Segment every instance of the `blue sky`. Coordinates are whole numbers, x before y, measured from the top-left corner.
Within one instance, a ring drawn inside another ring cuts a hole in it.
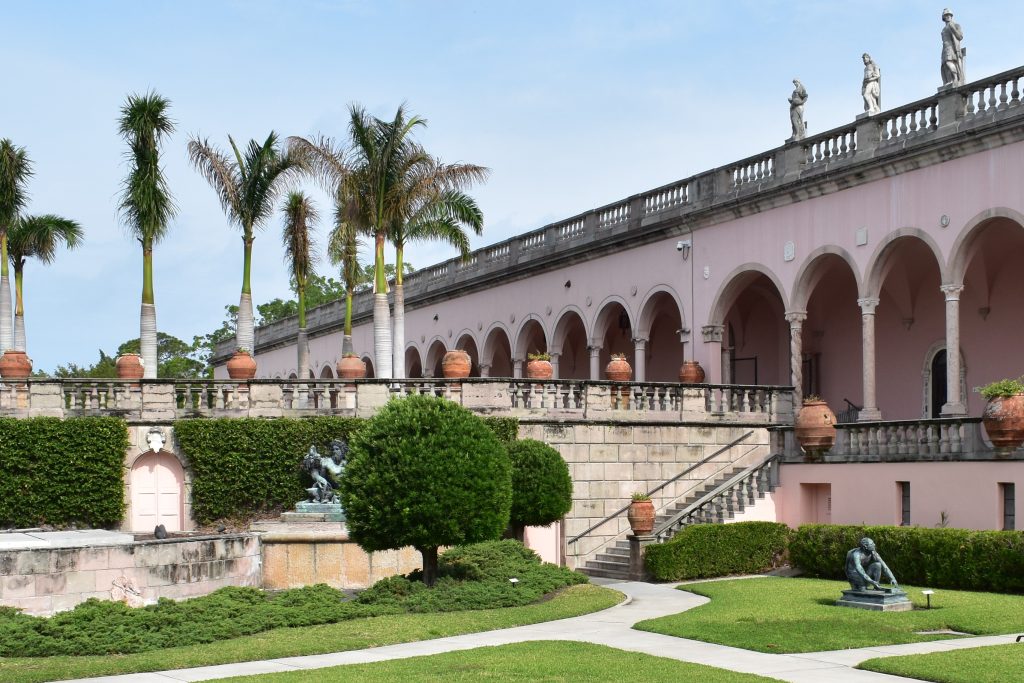
[[[237,231],[227,225],[213,192],[188,164],[184,145],[193,133],[225,145],[228,136],[263,139],[272,128],[283,135],[344,135],[348,103],[359,102],[379,117],[390,117],[401,102],[430,122],[419,138],[434,155],[489,166],[492,178],[473,192],[485,212],[485,230],[473,247],[487,245],[601,204],[778,146],[789,134],[787,99],[796,76],[811,94],[805,113],[811,134],[851,121],[860,111],[861,53],[870,52],[882,69],[883,109],[931,95],[939,84],[941,5],[928,2],[627,2],[317,1],[32,2],[0,0],[5,33],[0,48],[5,75],[0,104],[0,134],[27,148],[35,164],[30,213],[58,213],[83,223],[87,242],[46,268],[31,263],[26,270],[26,313],[29,355],[46,371],[70,361],[85,365],[138,334],[142,254],[119,223],[115,205],[125,167],[115,121],[126,94],[153,89],[170,99],[178,130],[164,150],[165,165],[180,212],[154,255],[159,329],[187,340],[220,326],[224,305],[238,302],[243,247]],[[974,2],[952,7],[964,31],[970,81],[1024,64],[1024,3]],[[253,292],[257,303],[290,293],[280,247],[280,221],[276,216],[255,242]],[[440,245],[421,244],[408,250],[407,259],[422,268],[454,254]]]

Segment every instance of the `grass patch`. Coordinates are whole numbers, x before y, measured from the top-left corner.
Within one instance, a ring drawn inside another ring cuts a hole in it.
[[[145,672],[360,649],[518,626],[572,617],[608,608],[622,602],[622,594],[606,588],[586,584],[571,587],[544,602],[519,607],[459,612],[394,615],[353,620],[316,626],[274,629],[254,635],[200,645],[172,648],[129,655],[31,658],[0,658],[0,683],[30,683],[107,675]]]
[[[752,683],[777,681],[773,679],[581,642],[553,641],[535,641],[368,664],[340,666],[322,669],[226,679],[229,683],[284,683],[314,680],[325,683],[340,681],[476,681],[482,680],[566,682],[587,681],[617,683],[624,681],[700,681],[704,683]]]
[[[917,635],[915,631],[946,629],[981,635],[1010,633],[1024,629],[1024,596],[945,590],[933,595],[933,609],[898,613],[883,613],[833,606],[847,582],[810,579],[762,578],[691,584],[683,589],[711,598],[710,603],[685,612],[637,623],[637,629],[771,653],[809,652],[936,640],[944,637]],[[904,586],[916,606],[923,607],[925,603],[919,589]]]
[[[1005,683],[1019,678],[1024,670],[1024,644],[1006,644],[927,654],[879,658],[868,660],[860,664],[858,668],[941,683]]]

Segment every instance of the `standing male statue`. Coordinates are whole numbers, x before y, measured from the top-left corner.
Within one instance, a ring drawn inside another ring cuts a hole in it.
[[[963,32],[961,26],[953,21],[953,12],[947,8],[943,10],[942,19],[945,25],[941,32],[942,43],[941,72],[943,85],[961,86],[965,83],[964,58],[967,50],[961,47],[961,42],[963,38]]]
[[[877,552],[874,540],[866,537],[861,539],[859,546],[849,551],[846,557],[845,571],[852,589],[862,591],[873,585],[875,590],[881,590],[879,583],[883,570],[894,588],[898,588],[898,584],[893,574]]]
[[[880,112],[881,108],[880,83],[880,69],[868,53],[864,53],[862,57],[865,67],[862,88],[862,95],[864,102],[864,110],[870,115],[874,115]]]
[[[805,88],[798,79],[793,79],[794,90],[791,96],[788,100],[790,104],[790,113],[792,132],[792,136],[790,140],[795,141],[802,140],[806,134],[806,123],[803,117],[804,106],[808,98],[808,94]]]

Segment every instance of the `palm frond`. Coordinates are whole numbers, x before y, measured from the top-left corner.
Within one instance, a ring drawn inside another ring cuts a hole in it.
[[[129,165],[129,172],[123,183],[119,212],[127,228],[141,241],[151,244],[159,241],[166,233],[169,221],[175,215],[176,209],[164,171],[160,164],[159,154],[163,139],[174,131],[174,123],[166,114],[171,102],[153,91],[142,95],[130,94],[122,108],[119,123],[119,133],[129,145],[125,155]]]
[[[296,191],[288,193],[282,209],[285,220],[282,238],[285,254],[285,261],[290,267],[297,284],[305,283],[316,261],[315,248],[315,241],[311,233],[312,227],[319,219],[318,213],[311,199],[301,192]]]
[[[9,138],[5,138],[0,141],[0,232],[6,229],[13,223],[17,216],[26,206],[28,199],[26,185],[29,178],[33,175],[32,164],[28,157],[26,149],[15,145]]]
[[[21,217],[11,230],[9,236],[9,254],[11,262],[17,267],[23,264],[28,257],[34,257],[47,264],[53,263],[58,247],[62,244],[69,249],[77,248],[83,240],[84,232],[80,224],[75,221],[51,214]]]
[[[241,228],[241,200],[239,190],[242,182],[239,167],[223,152],[211,144],[209,140],[192,137],[187,146],[190,162],[200,173],[214,190],[229,221],[238,224]]]

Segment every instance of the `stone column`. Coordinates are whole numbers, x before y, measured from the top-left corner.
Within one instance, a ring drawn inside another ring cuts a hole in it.
[[[877,406],[875,376],[875,311],[880,299],[876,297],[858,298],[858,304],[862,310],[862,348],[863,370],[863,407],[859,413],[859,421],[875,421],[881,419],[881,414]]]
[[[646,382],[646,346],[649,340],[645,338],[633,338],[634,348],[634,380],[638,382]]]
[[[559,379],[559,367],[560,353],[550,352],[550,361],[552,368],[552,379]]]
[[[794,388],[793,396],[794,410],[799,410],[802,404],[802,368],[803,364],[802,341],[802,326],[807,317],[807,311],[791,311],[784,314],[790,328],[790,354],[791,376],[790,381]]]
[[[513,378],[523,378],[523,371],[524,359],[519,358],[519,359],[513,358]]]
[[[590,380],[601,380],[600,356],[601,349],[603,348],[599,345],[588,345],[590,370]]]
[[[707,346],[706,356],[709,367],[706,368],[708,383],[714,384],[718,384],[722,383],[723,377],[723,373],[721,361],[722,357],[722,345],[724,333],[724,325],[707,325],[702,327],[702,333],[704,342]]]
[[[479,364],[480,372],[480,377],[483,378],[490,377],[490,373],[491,365],[489,364]]]
[[[959,299],[964,285],[947,284],[940,287],[945,297],[946,343],[947,402],[941,407],[941,417],[967,416],[967,408],[962,401],[959,314]]]

